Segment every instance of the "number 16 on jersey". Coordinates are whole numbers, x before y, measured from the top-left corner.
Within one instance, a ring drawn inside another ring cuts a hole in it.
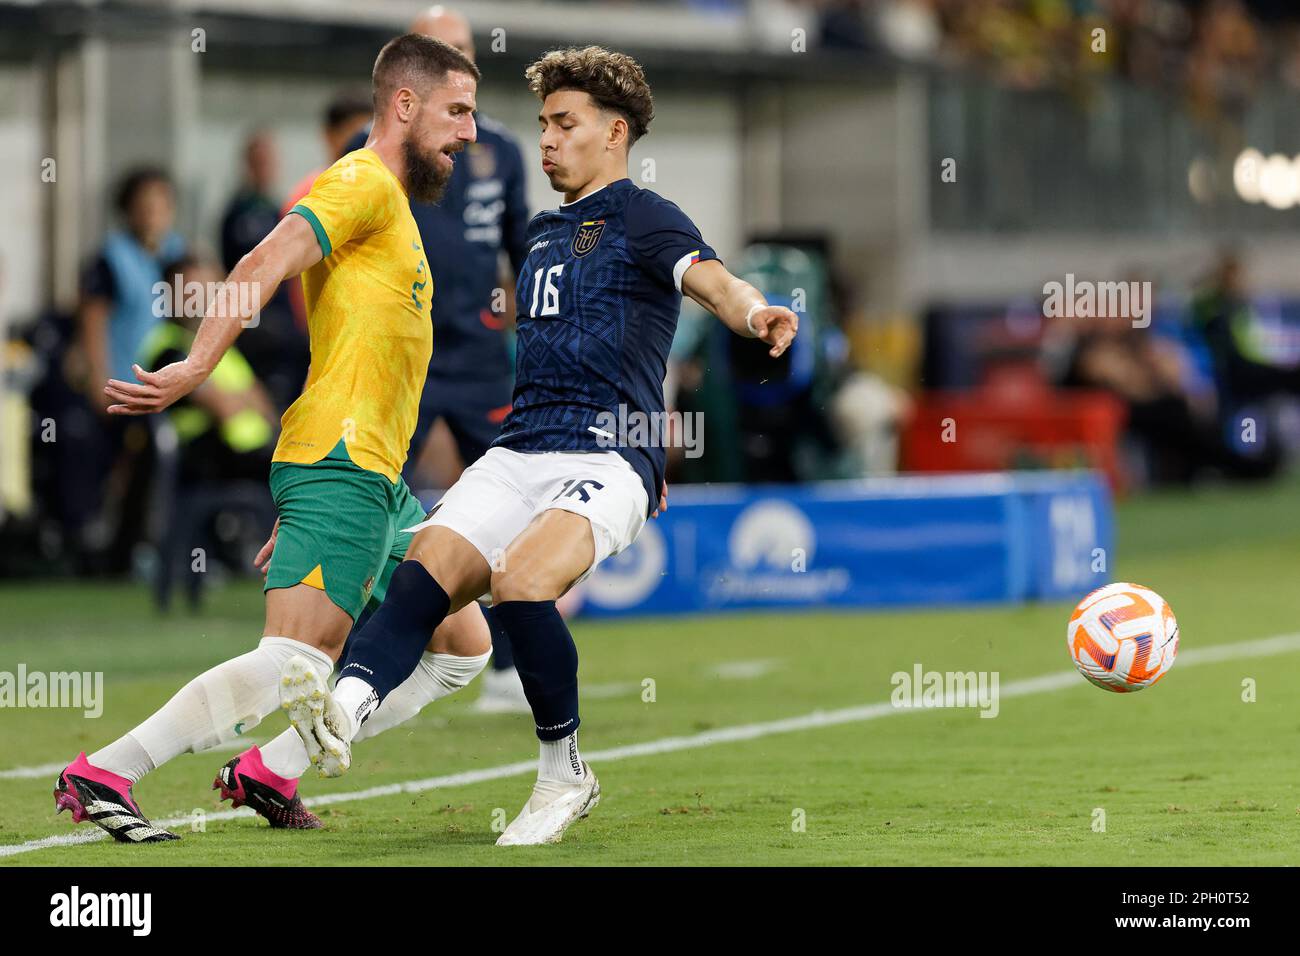
[[[559,315],[559,295],[558,282],[564,267],[564,262],[545,269],[537,269],[532,278],[532,291],[529,317],[535,318]],[[541,308],[539,313],[539,297]]]

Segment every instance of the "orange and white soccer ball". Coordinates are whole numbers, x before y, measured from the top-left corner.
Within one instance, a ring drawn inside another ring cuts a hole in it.
[[[1175,616],[1165,600],[1149,588],[1129,583],[1114,583],[1093,591],[1078,603],[1067,625],[1067,646],[1074,664],[1086,679],[1104,689],[1120,693],[1137,691],[1156,684],[1173,665],[1179,644],[1179,630]]]

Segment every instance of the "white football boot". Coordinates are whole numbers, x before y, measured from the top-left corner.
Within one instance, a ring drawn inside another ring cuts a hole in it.
[[[342,776],[350,767],[350,747],[351,739],[349,719],[333,698],[328,687],[307,659],[296,654],[283,664],[280,690],[281,707],[287,712],[291,724],[301,737],[311,762],[320,776],[325,778]]]
[[[559,842],[570,825],[577,820],[586,817],[599,801],[600,791],[598,779],[588,764],[583,761],[584,777],[580,783],[566,783],[538,780],[535,784],[532,795],[519,814],[499,837],[496,846],[553,844]]]
[[[483,672],[481,680],[481,691],[473,706],[475,712],[483,714],[531,714],[531,708],[524,693],[522,682],[516,670],[511,667],[500,670],[489,668]]]

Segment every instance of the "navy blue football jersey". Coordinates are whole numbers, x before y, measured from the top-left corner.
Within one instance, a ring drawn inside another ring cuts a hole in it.
[[[434,346],[429,368],[429,380],[460,382],[504,379],[503,392],[509,388],[510,369],[504,316],[492,312],[493,296],[499,285],[499,253],[505,249],[515,270],[521,267],[528,214],[525,197],[526,174],[520,149],[502,126],[479,114],[477,141],[455,157],[455,166],[443,198],[437,205],[412,203],[412,210],[425,250],[435,250],[426,258],[434,284],[430,312],[434,327]]]
[[[657,505],[666,462],[661,428],[637,428],[636,422],[661,423],[664,410],[663,387],[667,359],[680,312],[682,276],[694,262],[718,258],[688,217],[673,203],[625,178],[533,218],[527,229],[527,254],[517,280],[517,342],[513,405],[494,444],[519,451],[616,450],[632,465],[644,482],[652,511]],[[611,432],[610,422],[629,422],[622,432]]]

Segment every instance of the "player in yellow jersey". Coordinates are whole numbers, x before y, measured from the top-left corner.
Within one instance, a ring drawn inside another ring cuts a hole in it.
[[[186,359],[150,373],[136,367],[137,383],[109,381],[110,413],[131,415],[158,412],[203,385],[218,361],[283,280],[301,274],[308,315],[312,367],[303,393],[285,414],[270,474],[279,515],[276,530],[258,560],[267,574],[265,634],[255,650],[212,668],[185,686],[161,709],[119,740],[88,756],[84,752],[58,776],[56,807],[73,811],[75,821],[90,820],[122,842],[152,842],[177,838],[145,819],[130,790],[140,777],[181,753],[202,751],[246,733],[280,705],[281,666],[298,654],[325,680],[355,622],[368,604],[378,604],[411,536],[401,531],[421,521],[423,512],[401,477],[432,347],[427,257],[408,203],[436,201],[449,178],[458,152],[477,138],[474,115],[478,70],[463,54],[439,40],[408,33],[385,44],[373,68],[375,124],[365,147],[348,154],[319,176],[310,192],[253,251],[238,263],[205,317]],[[289,730],[261,749],[253,746],[225,765],[214,784],[237,805],[248,803],[275,826],[303,829],[320,825],[296,794],[296,781],[310,760],[299,735]],[[485,665],[490,647],[487,627],[476,604],[435,629],[421,664],[378,729],[405,721],[427,703],[465,686]]]

